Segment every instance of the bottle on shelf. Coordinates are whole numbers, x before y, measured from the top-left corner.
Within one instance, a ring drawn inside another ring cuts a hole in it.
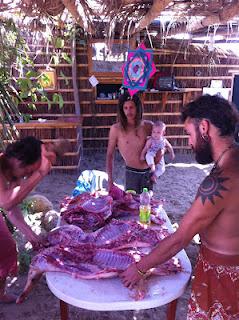
[[[150,202],[151,196],[147,188],[143,188],[143,192],[140,195],[140,202],[139,213],[139,217],[140,223],[147,225],[149,225],[151,220],[151,207]]]

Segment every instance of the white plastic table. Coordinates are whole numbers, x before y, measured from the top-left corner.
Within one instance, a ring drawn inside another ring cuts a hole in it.
[[[191,264],[184,250],[175,255],[180,259],[183,271],[179,273],[166,276],[153,276],[148,279],[148,291],[147,295],[143,300],[137,301],[130,297],[130,293],[129,289],[125,288],[119,278],[102,279],[94,280],[81,280],[73,278],[69,275],[57,272],[46,272],[46,278],[48,286],[54,295],[60,299],[61,320],[68,320],[68,304],[85,309],[97,311],[137,310],[146,309],[157,307],[170,303],[168,308],[167,319],[171,320],[175,319],[177,300],[184,292],[191,274]],[[166,221],[166,225],[169,230],[172,230],[172,226],[164,210],[161,210],[161,215]]]

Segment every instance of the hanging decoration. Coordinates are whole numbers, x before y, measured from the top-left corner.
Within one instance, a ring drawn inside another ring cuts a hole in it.
[[[153,51],[149,49],[146,49],[145,45],[141,44],[136,50],[129,50],[126,63],[122,66],[123,80],[123,87],[127,88],[132,97],[138,90],[144,91],[147,87],[148,81],[153,75],[156,71],[155,65],[153,61]]]

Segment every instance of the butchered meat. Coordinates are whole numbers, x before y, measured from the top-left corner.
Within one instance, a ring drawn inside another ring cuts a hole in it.
[[[79,196],[75,198],[64,201],[61,207],[61,216],[63,220],[69,224],[73,224],[78,226],[86,231],[92,231],[96,230],[104,225],[106,220],[112,215],[112,198],[109,196],[102,196],[96,197],[87,193],[83,193],[85,194]]]
[[[31,263],[27,282],[24,291],[18,300],[18,303],[22,302],[26,297],[37,279],[39,279],[44,272],[50,272],[54,271],[67,273],[76,278],[83,279],[96,279],[113,277],[117,275],[148,252],[164,237],[164,233],[163,229],[156,230],[151,228],[145,228],[137,222],[112,220],[109,224],[94,232],[86,233],[77,226],[67,225],[58,228],[50,232],[48,236],[48,241],[51,246],[39,252],[33,259]],[[152,274],[165,275],[181,271],[181,265],[177,258],[172,258],[164,264],[152,269]],[[138,294],[141,298],[145,295]]]

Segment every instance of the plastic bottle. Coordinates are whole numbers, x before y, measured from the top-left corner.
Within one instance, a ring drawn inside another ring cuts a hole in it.
[[[140,196],[140,202],[139,213],[139,217],[140,223],[148,225],[150,224],[151,207],[150,202],[150,197],[151,199],[150,193],[149,193],[147,188],[143,188],[143,191]]]

